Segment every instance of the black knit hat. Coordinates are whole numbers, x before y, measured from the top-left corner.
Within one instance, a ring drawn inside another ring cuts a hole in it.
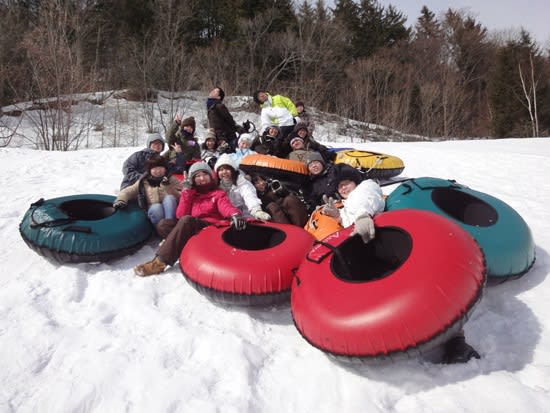
[[[337,177],[337,182],[339,183],[344,180],[348,180],[353,181],[357,185],[363,180],[363,176],[362,176],[360,171],[352,167],[348,168],[342,168],[340,172]]]

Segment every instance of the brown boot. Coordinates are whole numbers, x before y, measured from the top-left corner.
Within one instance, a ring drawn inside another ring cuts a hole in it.
[[[165,269],[167,265],[163,262],[161,260],[159,257],[155,257],[154,259],[148,262],[139,265],[134,268],[134,272],[137,276],[144,277],[158,274],[162,273]]]

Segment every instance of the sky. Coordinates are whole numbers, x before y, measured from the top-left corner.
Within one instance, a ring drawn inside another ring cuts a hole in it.
[[[427,0],[421,1],[399,0],[379,0],[380,4],[384,6],[394,5],[399,10],[408,17],[408,25],[414,25],[424,4],[438,16],[450,8],[456,10],[464,9],[472,13],[474,17],[491,31],[499,31],[513,29],[519,30],[522,26],[529,31],[541,46],[550,47],[550,25],[548,19],[550,15],[550,2],[546,0],[526,0],[522,1],[512,0],[488,0],[484,1],[474,0],[461,0],[457,1],[445,0]]]
[[[135,253],[104,264],[53,264],[26,246],[17,228],[32,201],[76,194],[117,194],[122,175],[122,162],[139,147],[97,148],[101,132],[95,130],[88,141],[90,148],[67,152],[48,152],[32,149],[17,140],[8,148],[0,148],[0,184],[4,192],[0,205],[0,350],[0,412],[52,412],[253,412],[372,412],[376,413],[443,412],[499,413],[516,412],[545,413],[550,410],[550,216],[547,208],[550,203],[550,138],[422,142],[389,142],[353,143],[331,131],[339,129],[333,123],[317,121],[316,138],[332,146],[344,145],[399,156],[405,164],[404,177],[430,176],[451,179],[501,199],[517,211],[531,228],[536,245],[536,264],[521,278],[485,288],[483,297],[464,327],[467,338],[482,357],[460,365],[443,366],[418,358],[374,365],[342,365],[305,341],[294,326],[289,303],[276,307],[238,308],[214,303],[187,284],[177,265],[159,276],[135,278],[131,268],[151,258],[160,240],[154,239]],[[198,126],[205,122],[204,97],[188,101],[186,113],[196,115]],[[144,120],[137,103],[129,117]],[[24,123],[19,131],[32,138],[34,130]],[[254,119],[255,114],[238,113],[238,121]],[[103,109],[118,108],[124,103],[111,101]],[[383,187],[387,195],[396,187]]]

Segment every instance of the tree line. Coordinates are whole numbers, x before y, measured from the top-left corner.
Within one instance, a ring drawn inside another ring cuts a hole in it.
[[[491,35],[483,24],[464,11],[449,9],[439,18],[425,6],[421,9],[413,27],[405,27],[406,17],[393,6],[384,7],[375,0],[337,0],[331,8],[321,0],[295,3],[291,0],[0,0],[0,105],[58,97],[57,103],[66,120],[71,105],[66,96],[93,91],[128,89],[138,99],[151,100],[159,90],[173,94],[188,90],[208,91],[215,86],[222,86],[228,95],[252,95],[254,90],[263,89],[303,101],[309,106],[357,120],[384,125],[406,132],[435,137],[521,137],[550,135],[550,62],[547,51],[541,49],[526,30],[506,37]],[[48,119],[59,126],[64,120]]]

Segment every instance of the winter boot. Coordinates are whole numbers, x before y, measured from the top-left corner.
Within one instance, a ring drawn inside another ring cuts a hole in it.
[[[480,355],[473,347],[466,343],[464,336],[460,335],[454,337],[447,341],[444,345],[443,364],[466,363],[472,358],[480,359]]]
[[[134,272],[137,276],[144,277],[159,274],[163,272],[167,266],[159,257],[155,257],[154,259],[148,262],[139,265],[134,268]]]

